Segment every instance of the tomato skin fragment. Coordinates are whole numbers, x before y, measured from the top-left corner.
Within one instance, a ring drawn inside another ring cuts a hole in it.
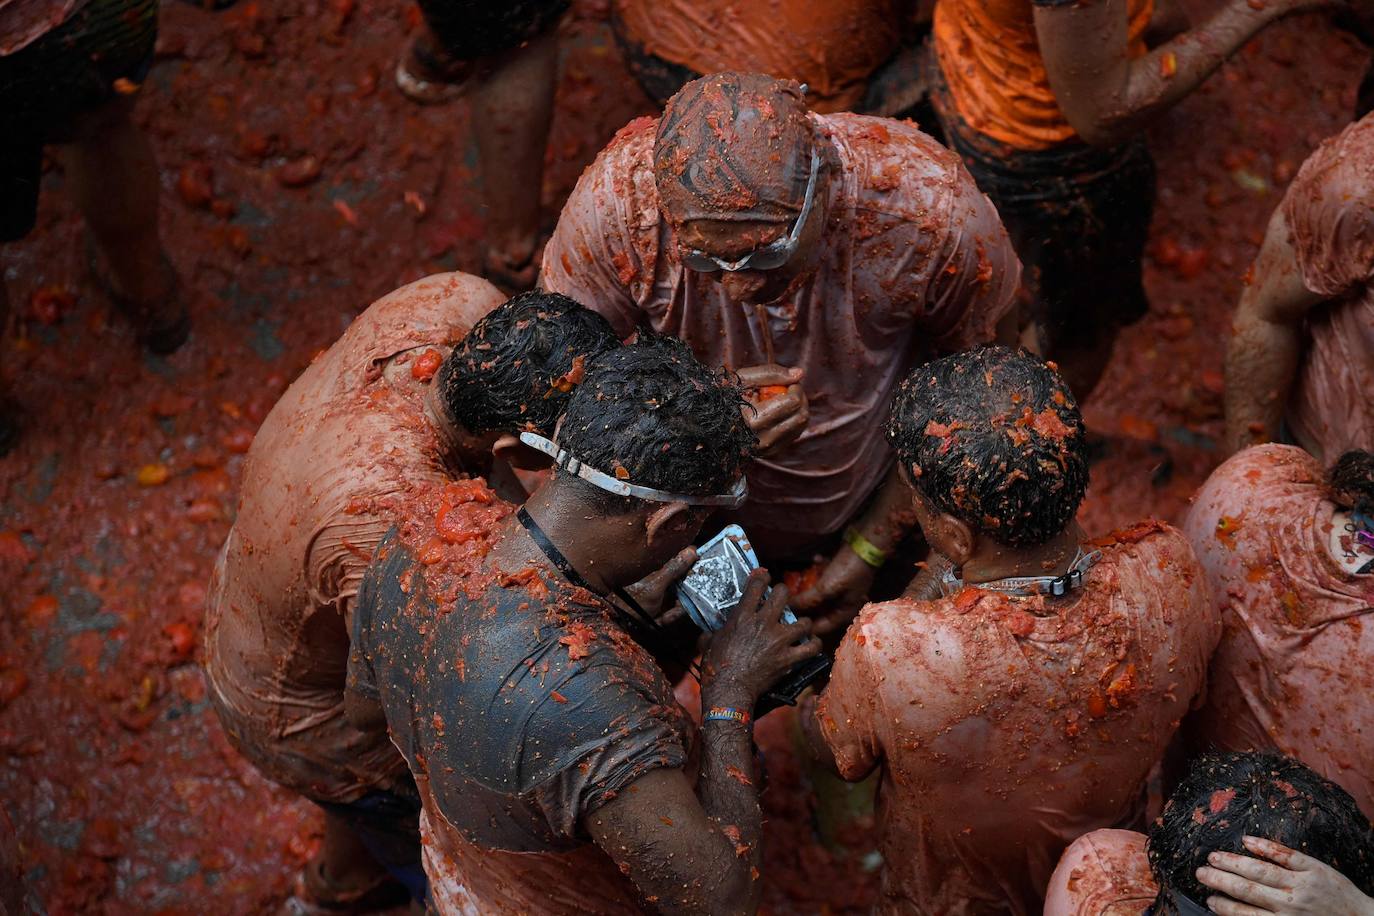
[[[436,349],[429,349],[414,360],[411,366],[411,377],[418,381],[427,382],[434,377],[442,363],[443,357]]]

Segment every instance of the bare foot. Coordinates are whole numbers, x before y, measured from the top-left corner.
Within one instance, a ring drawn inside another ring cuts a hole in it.
[[[167,355],[175,351],[188,339],[191,326],[190,319],[183,300],[181,282],[173,267],[164,257],[161,262],[160,275],[148,288],[157,291],[137,297],[125,294],[115,283],[103,267],[103,262],[92,245],[88,253],[92,275],[97,284],[113,303],[135,326],[141,343],[150,351],[159,355]]]

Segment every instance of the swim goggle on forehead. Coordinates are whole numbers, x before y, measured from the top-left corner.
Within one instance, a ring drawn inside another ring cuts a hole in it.
[[[556,466],[598,488],[616,495],[664,503],[680,502],[688,505],[738,508],[746,499],[747,489],[743,476],[738,480],[730,493],[704,496],[695,496],[676,494],[648,487],[632,484],[589,466],[549,439],[531,432],[522,432],[519,437],[522,443],[552,458]]]
[[[750,253],[737,261],[726,261],[694,248],[681,259],[684,266],[696,272],[709,273],[717,271],[732,272],[747,270],[770,270],[780,267],[789,261],[799,245],[802,232],[812,209],[820,161],[818,151],[812,148],[810,172],[801,211],[788,234]]]

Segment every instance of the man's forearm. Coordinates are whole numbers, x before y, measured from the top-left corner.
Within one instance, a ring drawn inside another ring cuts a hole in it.
[[[910,489],[902,482],[897,466],[895,464],[885,476],[868,508],[855,519],[854,528],[868,541],[883,552],[890,552],[915,525],[915,519],[911,506],[912,498]]]
[[[697,794],[705,813],[733,843],[741,866],[747,869],[750,887],[746,912],[756,910],[761,891],[758,873],[762,819],[754,760],[752,725],[732,721],[706,720],[702,728],[703,752],[697,785]],[[752,714],[752,704],[743,696],[709,690],[709,684],[702,694],[703,713],[715,708],[734,708]],[[740,885],[722,875],[720,884]]]
[[[1225,396],[1226,448],[1233,452],[1259,442],[1278,440],[1285,405],[1297,372],[1301,351],[1300,330],[1296,327],[1245,317],[1242,304],[1242,317],[1238,319],[1227,353],[1225,368]]]

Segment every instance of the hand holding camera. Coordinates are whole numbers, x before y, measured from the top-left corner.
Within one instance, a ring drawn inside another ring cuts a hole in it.
[[[678,587],[678,598],[684,610],[704,633],[717,633],[706,656],[707,669],[703,684],[703,697],[708,699],[708,682],[724,678],[723,684],[737,690],[749,688],[746,706],[756,718],[782,705],[793,705],[798,695],[810,684],[827,673],[832,660],[819,654],[820,643],[811,635],[811,622],[800,623],[787,606],[788,591],[781,585],[769,591],[767,571],[762,570],[742,528],[730,524],[698,550],[699,559]]]
[[[797,666],[815,658],[822,648],[819,639],[811,635],[811,621],[785,617],[787,589],[780,585],[768,591],[769,577],[765,570],[755,569],[749,575],[743,594],[722,628],[712,638],[704,660],[702,688],[703,705],[741,706],[750,710]]]

